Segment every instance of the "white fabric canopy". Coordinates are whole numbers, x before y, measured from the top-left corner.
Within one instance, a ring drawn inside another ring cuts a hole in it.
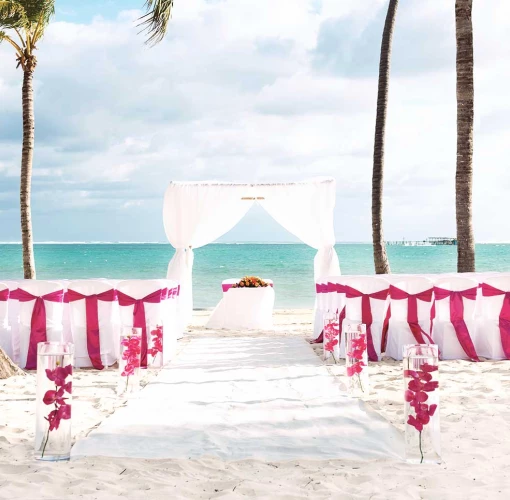
[[[171,182],[165,195],[163,216],[166,234],[176,252],[168,267],[167,277],[179,282],[181,286],[178,308],[178,313],[183,327],[190,321],[192,312],[192,283],[193,249],[211,243],[234,227],[248,211],[255,202],[259,202],[272,217],[291,233],[308,245],[318,250],[314,263],[315,280],[322,276],[338,275],[340,271],[338,257],[334,248],[335,241],[333,220],[336,192],[334,179],[327,178],[294,183],[258,184],[234,184],[214,182]]]

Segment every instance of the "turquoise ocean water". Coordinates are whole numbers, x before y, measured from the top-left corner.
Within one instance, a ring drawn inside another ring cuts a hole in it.
[[[248,274],[273,279],[275,283],[276,307],[312,307],[314,300],[313,267],[314,249],[301,244],[214,244],[195,250],[194,273],[194,288],[195,308],[214,307],[221,298],[221,280],[229,278],[236,278]],[[165,278],[168,263],[174,252],[170,245],[162,244],[35,244],[35,251],[37,274],[38,279],[73,279],[98,277],[123,279],[130,278]],[[456,271],[456,247],[416,247],[388,246],[388,251],[392,273],[429,273],[452,272]],[[372,247],[368,244],[338,244],[336,248],[339,256],[342,274],[373,274]],[[477,249],[477,271],[510,271],[510,244],[478,244]],[[0,244],[0,280],[22,278],[21,246],[14,244]]]

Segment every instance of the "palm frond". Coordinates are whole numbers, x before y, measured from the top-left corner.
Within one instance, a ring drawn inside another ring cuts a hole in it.
[[[0,43],[5,40],[6,41],[12,45],[15,49],[17,53],[17,55],[21,57],[23,53],[23,49],[10,37],[4,32],[6,31],[0,31]]]
[[[29,23],[24,7],[21,2],[13,0],[0,0],[0,26],[5,29],[25,28],[28,27]]]
[[[34,45],[43,35],[44,31],[55,11],[55,0],[41,0],[37,20],[35,27],[33,31],[31,43]]]
[[[44,29],[49,22],[55,11],[55,0],[0,0],[0,27],[7,29],[17,29],[21,28],[32,32],[37,29],[42,33]]]
[[[54,15],[55,9],[55,0],[15,0],[23,6],[27,17],[31,24],[38,24],[41,19],[44,26],[48,24],[50,19]]]
[[[148,37],[146,41],[149,45],[154,45],[160,42],[164,37],[167,31],[169,21],[171,17],[174,0],[146,0],[145,6],[147,13],[140,18],[140,23],[139,25],[143,27],[142,32],[146,33]]]

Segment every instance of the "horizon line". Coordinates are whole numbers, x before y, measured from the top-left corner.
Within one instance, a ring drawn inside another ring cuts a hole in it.
[[[34,245],[168,245],[172,246],[169,242],[155,241],[42,241],[40,242],[34,242]],[[310,246],[302,242],[290,241],[238,241],[220,242],[216,241],[203,246],[214,245],[298,245]],[[361,244],[372,245],[372,241],[336,241],[334,245],[341,244]],[[510,241],[479,241],[474,244],[510,244]],[[22,245],[21,241],[0,241],[0,245]],[[397,245],[387,245],[390,246],[399,246]],[[440,245],[431,245],[434,246],[442,246]]]

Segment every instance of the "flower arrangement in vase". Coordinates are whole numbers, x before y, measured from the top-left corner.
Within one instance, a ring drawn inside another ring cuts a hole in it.
[[[40,342],[38,346],[37,377],[36,427],[35,444],[35,453],[38,460],[56,461],[69,459],[71,447],[71,430],[72,386],[74,351],[74,344],[55,342]]]
[[[406,460],[412,463],[437,463],[441,462],[440,455],[439,399],[438,363],[438,345],[406,345],[403,350],[405,416],[406,422]]]
[[[121,336],[121,343],[119,367],[121,378],[118,389],[119,394],[138,392],[140,379],[141,347],[142,328],[125,327]]]
[[[324,316],[323,337],[324,335],[323,344],[323,360],[325,361],[332,357],[336,365],[339,358],[339,329],[338,314],[327,312]]]
[[[163,365],[163,325],[159,323],[155,325],[148,324],[147,328],[148,336],[149,347],[147,352],[149,357],[148,362],[151,367],[161,368]]]
[[[347,386],[349,394],[353,396],[363,396],[369,393],[367,344],[366,326],[360,323],[347,325],[345,333],[346,369],[347,381]]]

